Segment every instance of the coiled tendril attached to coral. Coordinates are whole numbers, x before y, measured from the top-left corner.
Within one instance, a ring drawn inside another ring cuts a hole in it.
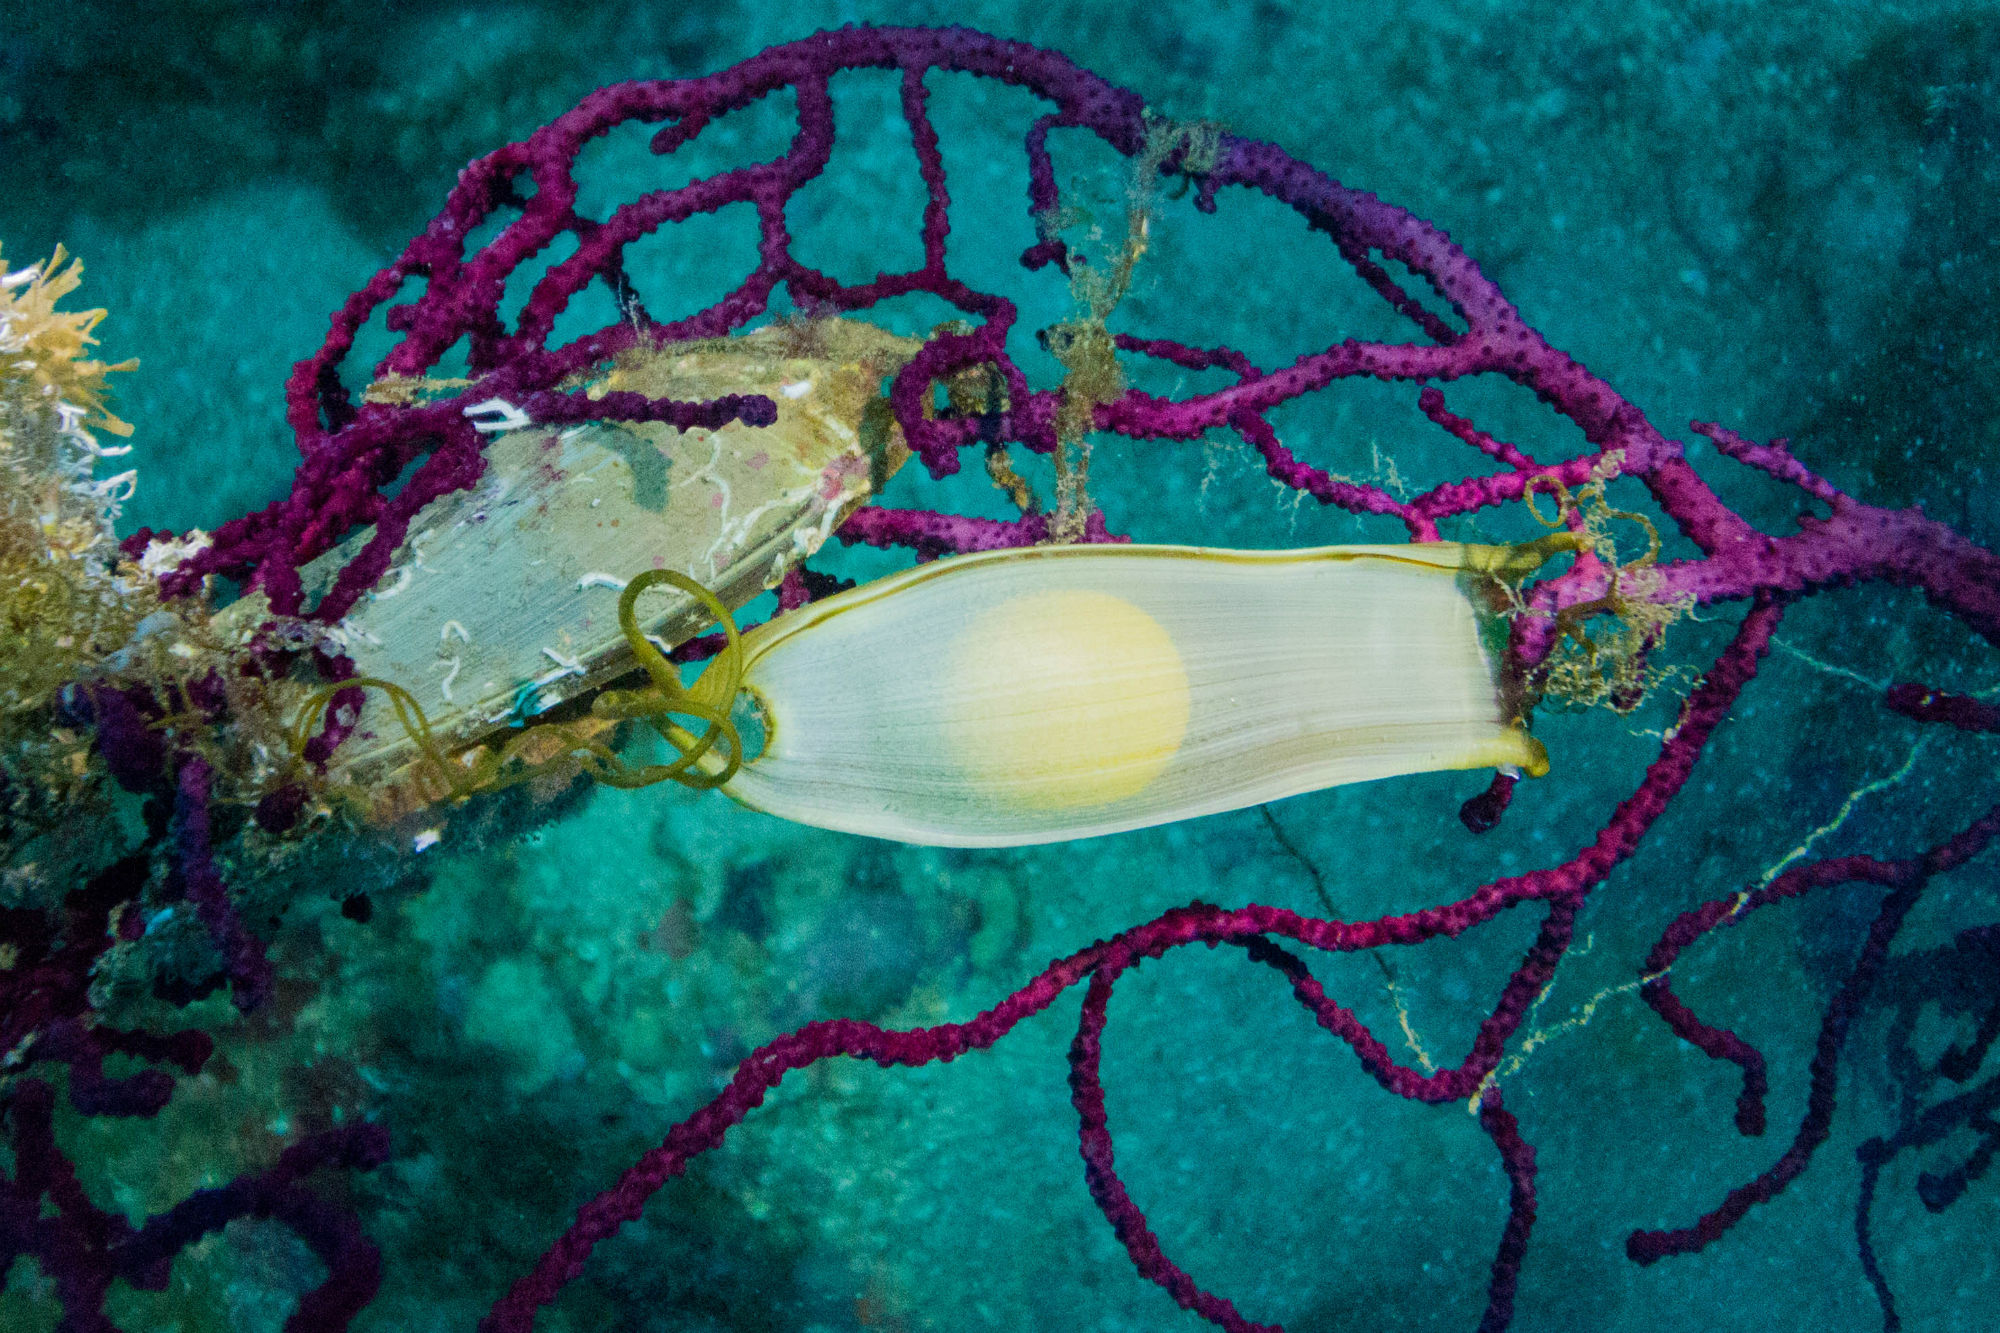
[[[525,729],[499,747],[479,746],[452,757],[440,745],[421,706],[405,687],[380,677],[358,677],[321,686],[306,699],[292,730],[292,749],[300,757],[335,698],[347,690],[377,689],[388,697],[400,726],[452,799],[460,800],[542,777],[568,777],[582,772],[607,785],[630,789],[671,780],[702,791],[722,786],[738,772],[743,759],[743,741],[729,714],[742,682],[741,636],[731,611],[711,589],[673,570],[650,570],[635,577],[623,589],[618,608],[619,624],[633,655],[650,680],[644,687],[602,691],[592,703],[591,717],[607,722],[645,721],[678,756],[668,763],[632,766],[619,757],[598,730],[571,723],[548,723]],[[727,643],[691,686],[682,684],[678,670],[638,625],[635,603],[644,591],[665,584],[687,593],[703,604],[723,630]],[[698,734],[676,723],[675,718],[690,718],[702,724]]]
[[[1537,696],[1580,707],[1604,704],[1621,713],[1632,713],[1652,690],[1678,674],[1678,668],[1652,667],[1648,658],[1662,641],[1666,627],[1692,610],[1692,594],[1664,601],[1657,595],[1662,583],[1656,565],[1663,545],[1656,526],[1642,513],[1611,508],[1603,496],[1611,470],[1599,466],[1590,481],[1573,494],[1558,478],[1541,474],[1530,479],[1522,495],[1530,515],[1545,528],[1570,528],[1581,533],[1605,568],[1606,588],[1601,596],[1562,608],[1553,619],[1558,646],[1531,681]],[[1621,563],[1616,545],[1606,530],[1614,519],[1637,524],[1648,539],[1645,553]],[[1584,626],[1600,614],[1614,617],[1618,628],[1594,640]],[[1558,505],[1554,517],[1545,517],[1536,504],[1536,491],[1546,487]]]

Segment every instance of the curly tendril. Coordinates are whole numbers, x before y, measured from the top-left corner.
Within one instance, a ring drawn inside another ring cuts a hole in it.
[[[1592,479],[1574,494],[1560,479],[1544,474],[1529,478],[1522,495],[1530,516],[1547,529],[1575,528],[1605,565],[1606,587],[1601,596],[1564,607],[1554,615],[1554,632],[1561,646],[1539,669],[1536,690],[1578,704],[1606,703],[1620,713],[1634,710],[1649,690],[1669,674],[1648,667],[1646,658],[1661,641],[1665,628],[1690,608],[1689,596],[1663,601],[1657,595],[1660,582],[1656,566],[1663,546],[1657,528],[1645,514],[1609,507],[1604,498],[1607,473],[1594,472]],[[1616,519],[1639,525],[1648,541],[1645,553],[1623,562],[1605,528]],[[1600,615],[1614,618],[1618,628],[1601,643],[1585,627]],[[1536,503],[1537,490],[1546,487],[1558,506],[1555,516],[1546,518]]]
[[[742,740],[729,715],[744,676],[740,634],[731,612],[710,589],[687,576],[671,570],[651,570],[638,575],[626,585],[619,602],[619,622],[633,654],[652,682],[650,686],[631,690],[606,690],[592,704],[592,716],[608,720],[644,719],[680,755],[672,763],[625,770],[616,776],[598,776],[617,786],[642,786],[669,779],[700,790],[720,787],[736,774],[742,762]],[[726,645],[690,688],[682,685],[677,670],[638,626],[635,607],[638,596],[646,589],[664,583],[688,593],[702,603],[724,630]],[[675,715],[699,719],[706,725],[698,738],[670,721]],[[719,770],[701,766],[719,741],[722,746]]]
[[[650,570],[626,584],[619,603],[619,623],[632,652],[651,683],[635,689],[604,690],[592,703],[591,715],[602,722],[645,721],[678,755],[670,763],[635,766],[625,763],[600,736],[571,723],[545,723],[527,728],[497,748],[480,746],[450,757],[438,742],[421,705],[404,687],[380,677],[358,677],[321,686],[306,698],[291,732],[293,754],[300,757],[333,701],[342,691],[375,689],[385,693],[406,736],[455,801],[541,777],[586,774],[607,785],[630,790],[669,780],[702,790],[723,786],[739,771],[743,755],[742,739],[730,716],[743,675],[740,633],[729,608],[706,586],[673,570]],[[643,592],[664,583],[696,597],[722,627],[727,644],[691,686],[683,686],[677,669],[647,636],[637,621],[636,601]],[[676,717],[700,722],[699,735],[676,723]]]

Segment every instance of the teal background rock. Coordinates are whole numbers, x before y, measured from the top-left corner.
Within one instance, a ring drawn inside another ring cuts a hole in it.
[[[844,22],[961,22],[1058,49],[1174,116],[1216,118],[1448,229],[1544,333],[1679,436],[1696,416],[1792,448],[1834,483],[1876,503],[1919,504],[1989,546],[1997,541],[1994,329],[1998,11],[1981,3],[1391,4],[763,5],[13,4],[0,3],[0,242],[12,267],[65,243],[84,258],[108,357],[139,356],[116,404],[137,425],[135,526],[210,526],[279,494],[296,460],[282,417],[283,377],[318,344],[328,314],[424,225],[466,160],[529,132],[604,82],[710,73],[771,44]],[[153,1122],[64,1124],[93,1194],[140,1213],[259,1164],[311,1129],[365,1115],[392,1128],[392,1162],[342,1184],[387,1256],[385,1290],[358,1328],[468,1328],[589,1197],[709,1096],[748,1050],[807,1019],[845,1014],[901,1026],[969,1017],[1056,957],[1194,898],[1365,918],[1456,898],[1490,877],[1566,859],[1632,787],[1672,713],[1671,689],[1635,716],[1549,714],[1537,722],[1555,769],[1477,840],[1454,817],[1477,775],[1426,775],[1078,845],[982,855],[888,846],[801,829],[678,790],[500,802],[427,853],[374,848],[327,877],[237,866],[234,883],[273,909],[279,997],[249,1020],[204,1000],[222,1055]],[[1834,1133],[1804,1177],[1704,1255],[1637,1269],[1622,1253],[1631,1228],[1686,1224],[1781,1153],[1801,1113],[1813,1035],[1877,901],[1854,887],[1766,911],[1694,949],[1675,979],[1690,1004],[1759,1044],[1774,1071],[1769,1135],[1734,1133],[1734,1075],[1673,1038],[1630,991],[1648,946],[1680,910],[1757,882],[1798,850],[1905,855],[1945,837],[1991,799],[1993,740],[1924,734],[1876,702],[1891,679],[1973,691],[2000,684],[1989,652],[1908,595],[1873,588],[1809,601],[1647,848],[1594,894],[1573,955],[1529,1026],[1548,1034],[1502,1080],[1539,1159],[1541,1211],[1523,1276],[1517,1329],[1876,1329],[1882,1319],[1854,1255],[1855,1145],[1894,1123],[1885,1014],[1871,1009],[1850,1039]],[[665,1330],[1186,1329],[1201,1326],[1137,1276],[1084,1191],[1064,1065],[1074,995],[988,1052],[913,1072],[834,1062],[798,1076],[594,1259],[540,1327]],[[1424,1108],[1383,1094],[1267,974],[1232,952],[1192,950],[1146,966],[1118,986],[1104,1065],[1121,1168],[1171,1256],[1254,1318],[1299,1330],[1474,1327],[1507,1204],[1495,1153],[1463,1107]],[[1329,247],[1276,205],[1226,195],[1215,219],[1169,203],[1116,326],[1232,344],[1268,365],[1339,337],[1401,334]],[[1093,475],[1112,528],[1148,539],[1263,546],[1396,538],[1400,532],[1277,494],[1241,444],[1221,435],[1181,448],[1105,444]],[[1026,339],[1070,310],[1059,276],[1023,273],[1025,93],[935,74],[930,84],[954,196],[953,267],[1023,304],[1021,362],[1055,382]],[[799,256],[847,279],[912,263],[920,193],[889,75],[837,80],[840,145],[826,176],[793,201]],[[1313,966],[1382,1035],[1454,1064],[1533,931],[1527,908],[1457,940]],[[1915,1199],[1915,1173],[1965,1156],[1960,1141],[1885,1173],[1874,1232],[1908,1329],[1983,1329],[2000,1297],[1993,1181],[1934,1216]],[[177,1261],[167,1293],[120,1292],[114,1311],[127,1328],[269,1329],[320,1274],[282,1228],[240,1222]],[[1418,490],[1479,464],[1420,418],[1407,387],[1347,384],[1275,416],[1288,443],[1334,471]],[[771,150],[790,113],[774,96],[662,164],[615,137],[591,158],[587,206]],[[635,273],[663,318],[715,300],[751,262],[749,219],[727,213],[648,247]],[[1932,948],[1994,913],[1993,853],[1935,886],[1898,949]],[[1579,443],[1518,389],[1450,386],[1450,408],[1550,455]],[[1123,179],[1110,153],[1059,139],[1058,175],[1116,240]],[[1782,532],[1800,499],[1690,440],[1695,464],[1754,522]],[[978,476],[934,484],[909,468],[891,499],[1002,513]],[[24,1262],[6,1276],[0,1324],[53,1327],[47,1280]],[[1698,670],[1735,618],[1677,626],[1670,656]],[[1969,1033],[1967,1016],[1927,1008],[1916,1037],[1931,1052]],[[903,332],[927,329],[943,310],[915,302],[883,312]],[[886,570],[889,557],[846,552],[825,567],[856,577]],[[1455,536],[1510,540],[1531,530],[1513,513]]]

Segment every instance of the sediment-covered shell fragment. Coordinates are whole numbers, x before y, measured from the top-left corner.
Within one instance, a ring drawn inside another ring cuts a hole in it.
[[[422,707],[438,743],[451,752],[513,729],[634,669],[616,614],[622,582],[647,569],[675,569],[710,587],[732,608],[745,604],[809,554],[898,467],[907,453],[881,394],[881,383],[920,346],[853,320],[778,325],[730,339],[635,349],[587,386],[592,396],[618,390],[686,400],[761,393],[777,405],[774,425],[681,430],[661,423],[603,422],[556,427],[529,424],[498,435],[486,449],[486,472],[475,488],[442,497],[421,511],[386,575],[340,626],[337,634],[361,675],[400,684]],[[338,749],[329,774],[338,782],[381,788],[423,781],[415,745],[386,699],[371,693],[355,733]],[[641,626],[663,644],[676,644],[707,628],[708,615],[684,594],[665,589],[642,604]],[[309,598],[325,588],[371,533],[363,532],[303,570]],[[385,812],[422,803],[383,791]]]

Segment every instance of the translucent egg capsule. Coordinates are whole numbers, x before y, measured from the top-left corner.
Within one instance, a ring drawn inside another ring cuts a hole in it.
[[[1164,546],[1065,546],[989,552],[926,564],[787,614],[743,638],[740,705],[752,752],[723,789],[747,806],[812,825],[919,844],[998,847],[1090,837],[1254,805],[1314,789],[1420,771],[1496,766],[1545,773],[1545,751],[1507,711],[1485,643],[1494,579],[1531,570],[1546,550],[1438,543],[1260,552]]]

